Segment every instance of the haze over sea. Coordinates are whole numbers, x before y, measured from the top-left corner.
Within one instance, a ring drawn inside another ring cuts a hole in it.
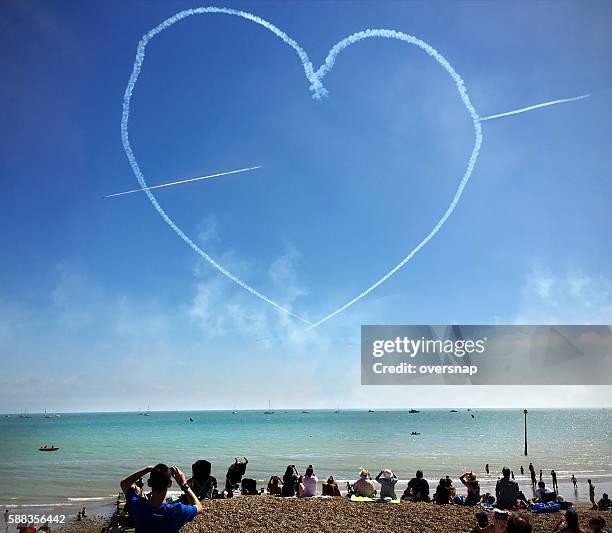
[[[530,410],[528,417],[529,457],[523,457],[523,414],[521,410],[479,410],[451,412],[450,408],[409,413],[406,409],[369,412],[363,410],[315,411],[275,410],[273,415],[259,411],[212,411],[152,412],[149,417],[136,413],[76,413],[47,418],[38,413],[26,419],[15,415],[0,417],[0,505],[14,507],[44,506],[101,500],[116,496],[120,479],[141,466],[158,462],[178,465],[189,475],[193,461],[204,458],[212,461],[214,474],[222,484],[228,464],[236,457],[248,457],[247,476],[259,480],[259,486],[273,474],[282,475],[287,464],[295,463],[301,472],[312,462],[320,479],[332,474],[339,480],[354,480],[360,468],[367,467],[375,474],[382,468],[392,468],[401,480],[410,479],[417,468],[423,469],[431,483],[448,473],[455,481],[467,469],[477,473],[485,490],[490,490],[504,464],[511,468],[528,497],[529,483],[519,475],[520,464],[526,468],[531,460],[537,470],[543,469],[546,482],[553,467],[557,472],[561,483],[561,493],[574,501],[587,499],[586,478],[591,477],[597,487],[597,497],[612,486],[612,412],[608,409]],[[59,446],[61,450],[51,453],[41,453],[37,449],[45,444]],[[579,490],[576,495],[568,482],[572,473],[579,479]],[[491,475],[484,474],[485,463],[490,463]]]

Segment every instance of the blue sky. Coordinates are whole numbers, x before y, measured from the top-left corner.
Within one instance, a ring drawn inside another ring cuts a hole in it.
[[[275,24],[301,44],[317,67],[332,45],[349,34],[369,27],[394,29],[421,37],[445,56],[464,79],[476,111],[483,116],[591,91],[591,99],[484,123],[482,153],[459,206],[441,232],[408,265],[376,291],[314,332],[306,333],[301,326],[228,281],[195,255],[164,223],[143,194],[103,200],[102,195],[137,187],[120,141],[121,102],[140,36],[176,11],[199,5],[186,2],[10,2],[4,4],[0,20],[2,127],[0,149],[1,254],[0,289],[1,410],[101,410],[150,408],[211,408],[260,407],[270,399],[280,407],[409,406],[415,391],[359,387],[359,325],[370,323],[612,323],[611,199],[612,77],[609,3],[449,3],[252,2],[217,4],[247,10]],[[153,39],[132,101],[131,142],[149,185],[260,164],[260,170],[160,191],[157,198],[177,224],[213,257],[257,289],[312,321],[319,319],[352,298],[396,264],[430,230],[447,207],[465,167],[473,140],[471,122],[448,75],[420,50],[401,42],[372,40],[348,48],[324,81],[330,97],[314,102],[296,54],[266,30],[233,16],[192,16]],[[504,405],[509,395],[524,403],[517,389],[508,395],[483,387],[476,389],[422,389],[420,404]],[[560,400],[567,405],[610,405],[610,388],[574,388]],[[533,405],[551,404],[551,389],[531,391]]]

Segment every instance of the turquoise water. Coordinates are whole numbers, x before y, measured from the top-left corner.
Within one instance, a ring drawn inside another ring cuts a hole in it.
[[[286,464],[295,463],[301,471],[311,462],[320,478],[333,474],[340,480],[355,479],[360,468],[367,467],[376,473],[383,468],[392,468],[402,480],[409,479],[417,468],[423,469],[427,478],[434,480],[447,474],[455,479],[467,469],[477,472],[485,485],[494,483],[502,466],[508,464],[520,480],[519,467],[532,461],[537,469],[543,468],[546,477],[551,468],[556,469],[563,485],[574,472],[581,482],[581,495],[587,477],[592,477],[600,493],[612,483],[612,410],[534,410],[529,413],[529,458],[523,457],[523,414],[521,410],[473,410],[469,412],[464,409],[456,413],[445,410],[426,410],[413,414],[403,411],[342,411],[337,414],[332,411],[277,411],[272,415],[254,411],[176,412],[153,412],[149,417],[133,413],[63,414],[58,419],[35,415],[27,419],[14,416],[0,418],[0,505],[16,506],[61,504],[82,498],[106,498],[117,494],[119,479],[143,465],[159,462],[178,465],[188,474],[195,459],[206,458],[213,462],[213,474],[222,481],[228,464],[236,457],[246,456],[249,460],[247,475],[262,481],[272,474],[283,474]],[[60,446],[56,453],[41,453],[36,449],[44,444]],[[491,476],[484,475],[484,463],[490,463]],[[419,436],[410,436],[411,431],[421,432]]]

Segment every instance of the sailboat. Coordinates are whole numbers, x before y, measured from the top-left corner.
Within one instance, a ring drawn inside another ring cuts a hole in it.
[[[19,415],[19,418],[32,418],[31,416],[27,414],[27,410],[24,409],[24,413]]]
[[[45,418],[49,418],[49,419],[53,417],[52,415],[47,413],[46,408],[44,411],[44,416]]]
[[[340,413],[340,409],[338,404],[336,411],[335,410],[335,414],[339,414]]]
[[[145,416],[150,416],[151,414],[149,405],[147,405],[147,411],[142,415]]]
[[[234,403],[233,407],[232,414],[236,414],[236,407]]]
[[[269,400],[269,405],[268,410],[263,413],[266,414],[274,414],[274,410],[273,412],[271,408],[271,403]]]

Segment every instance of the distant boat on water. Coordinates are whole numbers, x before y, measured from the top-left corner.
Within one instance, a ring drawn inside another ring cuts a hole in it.
[[[51,446],[52,447],[48,447],[46,444],[44,447],[40,447],[38,450],[42,452],[51,452],[58,451],[59,449],[59,447]]]
[[[335,414],[339,414],[340,413],[340,409],[338,404],[336,411],[335,410]]]
[[[19,415],[19,418],[32,418],[31,416],[27,414],[27,410],[23,410],[25,411],[23,413]]]
[[[374,413],[375,411],[370,409],[369,411],[368,409],[368,413]]]
[[[450,410],[451,413],[455,413],[459,411],[452,409],[454,410]]]
[[[143,416],[150,416],[151,414],[150,408],[151,407],[147,406],[147,411],[143,413]]]
[[[265,414],[274,414],[274,412],[271,408],[271,403],[269,400],[269,405],[268,410],[263,413]]]
[[[302,412],[303,414],[307,414],[310,412],[308,411],[303,410]]]
[[[421,412],[419,410],[411,409],[410,408],[409,413],[417,413]]]

